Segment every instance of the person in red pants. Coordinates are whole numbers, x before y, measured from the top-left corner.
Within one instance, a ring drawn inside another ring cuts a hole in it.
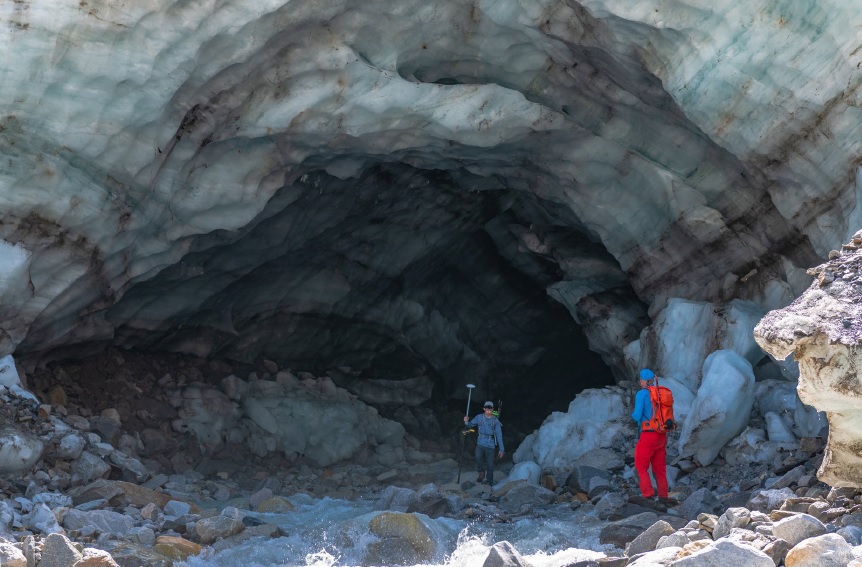
[[[656,482],[659,502],[665,504],[669,504],[668,493],[668,484],[666,474],[666,450],[667,434],[650,428],[649,422],[653,411],[649,388],[656,385],[655,374],[649,369],[645,368],[639,372],[639,383],[641,388],[636,395],[634,410],[631,416],[638,423],[639,431],[639,439],[634,450],[634,462],[639,478],[639,486],[641,494],[645,499],[653,499],[656,494],[651,481],[648,470],[651,466]]]

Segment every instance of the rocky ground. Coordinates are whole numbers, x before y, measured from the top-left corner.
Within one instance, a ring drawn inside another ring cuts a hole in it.
[[[780,462],[727,466],[720,461],[705,468],[677,461],[679,476],[671,496],[677,502],[669,507],[637,497],[630,456],[633,438],[615,447],[593,451],[572,469],[540,471],[538,483],[506,478],[512,464],[501,464],[495,488],[476,484],[473,469],[467,462],[458,485],[457,443],[434,443],[407,436],[409,459],[392,466],[362,460],[326,467],[270,456],[262,459],[234,445],[213,450],[188,433],[171,428],[178,409],[169,400],[171,387],[204,380],[205,375],[243,374],[251,379],[265,379],[279,371],[269,362],[262,368],[241,367],[183,357],[154,359],[115,351],[71,365],[33,371],[23,379],[38,401],[3,390],[0,412],[5,446],[42,445],[37,458],[0,482],[0,564],[32,567],[117,565],[130,566],[167,566],[180,559],[229,547],[254,536],[279,537],[280,529],[245,514],[249,511],[290,512],[288,497],[302,493],[346,499],[373,499],[377,509],[391,512],[396,521],[410,522],[411,513],[505,522],[524,516],[541,517],[544,509],[561,506],[590,511],[605,522],[600,542],[615,546],[618,552],[578,566],[638,566],[761,565],[862,567],[855,557],[862,555],[862,494],[854,489],[834,489],[816,480],[815,472],[822,458],[822,439],[808,438],[796,449],[782,453]],[[504,542],[493,547],[485,565],[528,565],[515,549]],[[27,460],[22,448],[17,454],[0,451],[0,467]],[[380,549],[377,564],[387,564],[387,549]]]

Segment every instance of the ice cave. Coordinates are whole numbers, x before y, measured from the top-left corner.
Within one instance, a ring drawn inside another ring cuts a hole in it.
[[[461,417],[488,399],[502,404],[510,465],[572,471],[578,459],[622,443],[638,369],[652,367],[675,393],[680,424],[672,450],[679,476],[712,464],[781,463],[781,450],[829,441],[821,479],[835,486],[862,486],[857,420],[841,413],[858,411],[862,394],[855,362],[861,333],[835,338],[829,317],[859,326],[858,311],[827,307],[805,315],[773,316],[754,336],[757,323],[823,286],[823,263],[848,253],[862,224],[862,46],[860,5],[848,1],[614,0],[374,0],[16,0],[0,4],[0,357],[0,384],[24,392],[49,414],[83,422],[117,458],[88,447],[92,466],[60,470],[59,490],[107,476],[135,480],[228,462],[324,469],[344,463],[391,467],[457,451]],[[843,363],[840,388],[827,391],[816,373]],[[23,472],[54,445],[45,439],[20,459]],[[852,269],[834,285],[862,285]]]

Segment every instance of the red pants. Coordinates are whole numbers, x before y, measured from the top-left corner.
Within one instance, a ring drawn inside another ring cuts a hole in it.
[[[667,437],[666,433],[662,433],[650,431],[641,431],[639,440],[636,445],[634,455],[634,463],[639,476],[639,485],[641,493],[644,497],[652,497],[655,493],[648,472],[650,465],[657,484],[658,496],[662,498],[668,498],[668,484],[666,474],[666,445]]]

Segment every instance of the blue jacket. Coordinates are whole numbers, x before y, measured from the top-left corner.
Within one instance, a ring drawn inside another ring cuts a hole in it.
[[[477,445],[494,449],[495,441],[499,451],[504,452],[504,448],[501,428],[501,424],[497,417],[486,418],[483,413],[476,416],[466,424],[468,428],[477,426],[478,434]]]
[[[636,393],[634,410],[630,416],[638,423],[638,427],[641,428],[643,422],[650,420],[652,417],[652,403],[650,397],[649,389],[641,389]]]

